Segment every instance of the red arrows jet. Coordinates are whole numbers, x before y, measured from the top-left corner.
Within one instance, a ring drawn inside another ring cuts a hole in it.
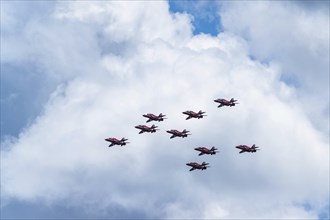
[[[231,107],[237,105],[235,104],[240,104],[236,102],[238,101],[233,98],[232,99],[228,101],[229,100],[223,99],[217,99],[213,101],[220,104],[219,105],[218,108],[224,106],[229,106]]]
[[[141,130],[139,133],[140,134],[145,132],[149,132],[152,133],[157,132],[155,131],[160,129],[155,129],[158,127],[154,125],[153,125],[150,127],[149,127],[145,125],[139,125],[134,127]]]
[[[147,122],[146,120],[147,123],[151,121],[157,121],[159,122],[164,120],[165,119],[167,118],[163,118],[167,115],[164,115],[161,113],[157,116],[153,114],[149,113],[147,114],[145,114],[142,116],[148,118]]]
[[[189,136],[187,135],[192,135],[187,133],[190,131],[185,130],[185,129],[181,132],[177,130],[171,129],[173,130],[169,130],[165,132],[172,134],[171,138],[170,136],[171,139],[177,137],[181,137],[183,138]]]
[[[250,147],[246,145],[239,145],[235,147],[241,150],[239,153],[248,152],[253,153],[261,149],[256,149],[258,148],[260,148],[254,145],[256,144],[254,144]]]
[[[206,166],[210,163],[202,162],[204,163],[200,164],[196,162],[189,162],[191,163],[187,163],[186,165],[192,167],[189,171],[192,171],[196,169],[203,170],[207,169],[209,166]]]
[[[191,111],[187,111],[181,112],[184,114],[189,116],[185,119],[187,120],[193,118],[197,118],[199,119],[204,117],[205,116],[207,115],[202,115],[207,112],[204,112],[200,110],[200,111],[196,113],[197,112]]]
[[[123,137],[123,138],[119,140],[120,139],[114,138],[106,138],[105,141],[107,141],[111,143],[109,146],[110,147],[115,146],[113,145],[118,145],[123,146],[127,144],[128,143],[130,142],[125,142],[129,139],[127,139]]]
[[[199,156],[206,154],[208,154],[213,155],[217,153],[219,151],[217,151],[218,149],[213,146],[211,149],[209,149],[205,147],[198,147],[193,150],[195,150],[200,152]]]

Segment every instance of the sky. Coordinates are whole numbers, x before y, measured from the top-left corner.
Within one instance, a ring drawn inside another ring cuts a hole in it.
[[[329,191],[329,1],[104,1],[1,1],[1,219],[8,219],[270,219],[329,219],[330,198]],[[152,134],[139,134],[134,125],[146,124],[145,113],[166,114],[168,119],[155,123],[160,130]],[[128,138],[130,143],[125,146],[108,148],[107,137]],[[190,172],[185,163],[192,162],[210,162],[210,169]],[[238,106],[217,108],[214,98],[238,99]],[[202,119],[185,120],[184,110],[206,111],[207,116]],[[165,131],[170,129],[189,130],[192,135],[186,138],[171,138]],[[261,150],[256,153],[240,153],[234,146],[257,144]],[[194,147],[218,147],[219,154],[199,156]]]

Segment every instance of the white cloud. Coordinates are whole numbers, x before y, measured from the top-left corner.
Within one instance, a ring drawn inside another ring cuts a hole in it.
[[[329,53],[330,49],[329,44],[330,33],[329,28],[329,7],[325,10],[313,9],[301,7],[300,3],[292,2],[280,2],[258,1],[259,2],[231,3],[223,3],[221,9],[221,17],[225,31],[229,31],[244,37],[248,40],[251,54],[259,60],[278,62],[282,69],[281,77],[283,81],[296,87],[297,97],[302,103],[307,114],[315,126],[326,134],[329,133],[329,93]]]
[[[168,13],[169,7],[166,1],[145,3],[137,2],[130,2],[120,1],[122,2],[112,3],[105,2],[97,5],[93,2],[83,2],[69,3],[65,2],[59,6],[56,15],[56,17],[64,19],[66,18],[87,22],[95,22],[106,26],[105,31],[107,35],[111,37],[111,41],[119,42],[130,41],[137,42],[135,41],[151,42],[159,38],[167,41],[172,44],[176,44],[181,42],[191,36],[191,28],[190,17],[186,14],[172,14]],[[123,12],[128,15],[130,16],[123,16]]]
[[[49,74],[53,68],[66,79],[52,94],[42,114],[36,119],[34,124],[22,132],[15,142],[9,142],[10,150],[1,152],[2,170],[2,196],[7,199],[16,198],[31,201],[39,200],[55,203],[64,199],[71,205],[84,207],[98,212],[114,206],[143,211],[151,217],[168,218],[314,218],[327,202],[329,179],[329,150],[326,136],[313,127],[296,97],[296,89],[288,86],[280,80],[282,71],[274,62],[267,65],[250,59],[248,53],[250,45],[239,36],[224,32],[215,37],[205,35],[191,36],[190,16],[180,14],[169,14],[167,2],[156,2],[140,4],[120,2],[103,2],[99,4],[87,2],[60,2],[50,20],[52,25],[48,25],[48,20],[30,26],[29,32],[38,34],[38,45],[33,47],[39,54],[36,59],[45,66],[45,74]],[[141,115],[148,112],[158,113],[163,112],[169,119],[158,124],[161,130],[153,134],[139,135],[134,126],[145,122]],[[193,148],[200,145],[218,146],[221,152],[214,156],[198,157]],[[124,147],[107,148],[104,138],[109,136],[127,137],[131,143]],[[184,163],[197,160],[210,162],[211,168],[202,172],[189,172]],[[258,144],[263,149],[256,154],[237,154],[235,144]],[[212,99],[236,97],[241,103],[233,108],[217,108]],[[188,110],[206,110],[208,116],[203,119],[185,121],[181,111]],[[165,129],[190,129],[193,135],[186,139],[170,139]],[[301,204],[305,202],[312,204],[313,210],[307,212]],[[57,46],[48,50],[46,45],[48,41]],[[53,33],[62,33],[60,38]]]

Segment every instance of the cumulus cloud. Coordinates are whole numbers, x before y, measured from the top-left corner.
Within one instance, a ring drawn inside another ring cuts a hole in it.
[[[282,69],[281,74],[281,79],[289,85],[296,88],[297,93],[297,97],[302,103],[306,112],[315,126],[326,134],[330,133],[327,121],[329,121],[329,53],[330,49],[329,44],[330,33],[329,28],[329,2],[308,1],[300,2],[279,2],[259,1],[257,2],[233,3],[231,4],[223,3],[220,12],[224,29],[244,37],[249,43],[251,55],[257,59],[266,62],[270,61],[277,62]],[[313,6],[315,7],[301,7],[305,5]],[[326,7],[318,7],[323,4]]]
[[[150,218],[316,218],[318,213],[328,202],[329,186],[329,150],[326,136],[315,127],[303,110],[296,88],[287,85],[281,78],[283,70],[277,62],[264,63],[250,58],[251,44],[236,34],[224,32],[215,37],[206,34],[192,35],[191,17],[187,14],[170,13],[167,2],[128,3],[124,2],[58,2],[47,20],[35,22],[26,29],[28,34],[23,36],[30,40],[38,63],[44,67],[44,74],[52,74],[56,72],[58,84],[44,107],[42,114],[13,141],[3,142],[8,147],[1,152],[1,177],[2,196],[9,202],[13,199],[44,202],[52,204],[67,200],[68,206],[80,207],[87,212],[99,213],[100,217],[123,217],[114,210],[110,213],[106,211],[115,207],[126,210],[136,210]],[[141,115],[149,112],[166,114],[168,119],[158,124],[161,130],[153,134],[139,134],[134,126],[145,122]],[[131,143],[124,147],[107,148],[104,138],[109,136],[127,137]],[[202,172],[189,172],[185,163],[190,161],[210,161],[211,168]],[[212,99],[221,97],[238,99],[240,104],[232,108],[218,109]],[[198,157],[193,147],[206,146],[218,146],[221,152],[214,156]],[[255,154],[238,154],[234,145],[256,143],[262,150]],[[186,128],[193,134],[186,139],[170,139],[165,130]],[[186,120],[181,112],[190,109],[195,111],[205,110],[208,116],[200,120]],[[307,202],[312,209],[304,208]]]

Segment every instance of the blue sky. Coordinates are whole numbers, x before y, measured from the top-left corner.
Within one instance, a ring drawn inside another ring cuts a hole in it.
[[[94,218],[123,219],[128,218],[205,219],[263,219],[268,218],[329,219],[329,6],[329,2],[270,2],[208,1],[132,2],[38,2],[1,1],[1,218],[30,218],[41,219]],[[159,124],[161,131],[151,135],[138,135],[134,125],[145,123],[141,115],[150,112],[167,114],[169,119]],[[128,137],[131,143],[125,147],[108,149],[103,140],[107,136]],[[193,147],[214,145],[220,149],[220,155],[200,158],[193,151]],[[234,108],[217,109],[212,99],[236,97],[241,104]],[[186,139],[170,140],[165,129],[190,129],[193,135]],[[263,149],[256,154],[238,154],[234,145],[255,143]],[[202,172],[188,172],[185,163],[190,161],[210,162],[211,168]],[[181,113],[185,110],[205,110],[208,116],[204,119],[185,121]],[[247,210],[245,204],[251,204]]]
[[[208,34],[215,36],[222,31],[221,21],[219,15],[220,1],[198,1],[194,2],[184,1],[169,1],[170,11],[175,12],[183,13],[187,13],[194,17],[192,22],[194,27],[193,33],[196,35],[201,33]]]

